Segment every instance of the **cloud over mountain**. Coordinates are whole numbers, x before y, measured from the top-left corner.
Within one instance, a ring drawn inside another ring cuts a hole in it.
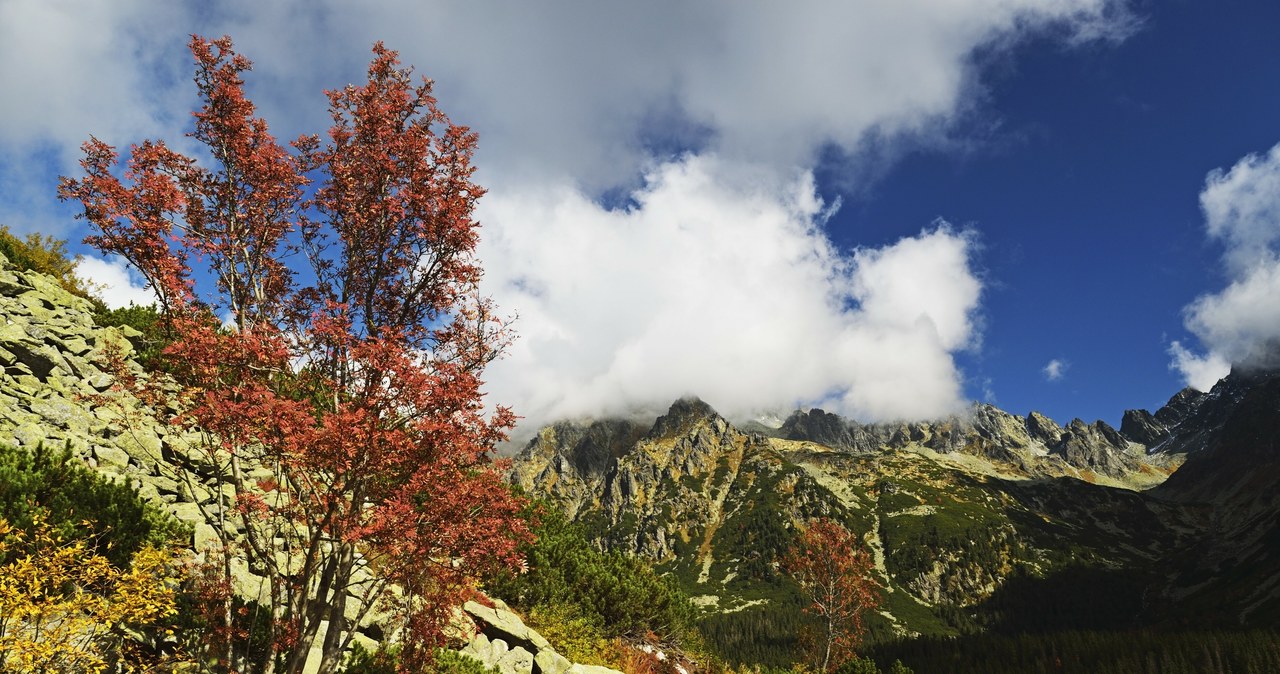
[[[1070,367],[1070,363],[1064,360],[1055,358],[1051,360],[1042,368],[1042,372],[1046,379],[1051,382],[1059,381],[1063,378]]]
[[[1200,198],[1209,236],[1224,245],[1223,260],[1228,286],[1220,291],[1200,296],[1184,309],[1186,326],[1209,352],[1202,355],[1196,354],[1177,341],[1171,347],[1175,365],[1192,386],[1205,391],[1234,364],[1246,367],[1275,367],[1280,365],[1280,235],[1280,147],[1279,143],[1264,154],[1251,154],[1238,161],[1229,171],[1215,170],[1209,174]]]
[[[537,421],[576,415],[652,410],[688,393],[701,396],[726,413],[739,415],[813,402],[863,418],[882,419],[943,415],[963,407],[960,378],[950,354],[973,344],[982,283],[970,268],[974,239],[943,224],[884,248],[840,255],[821,230],[825,207],[806,172],[783,179],[709,157],[690,156],[652,171],[630,210],[607,210],[570,187],[534,194],[514,192],[490,195],[483,212],[489,222],[523,221],[523,227],[506,227],[486,239],[480,254],[489,264],[485,284],[500,306],[519,308],[519,339],[508,358],[490,367],[489,378],[495,399],[524,401],[520,412]]]

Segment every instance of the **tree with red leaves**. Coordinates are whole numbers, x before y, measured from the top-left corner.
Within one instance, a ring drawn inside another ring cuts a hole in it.
[[[880,586],[873,577],[874,562],[869,552],[860,546],[857,537],[838,522],[822,517],[802,531],[783,561],[783,566],[812,602],[806,611],[821,618],[824,624],[824,637],[817,642],[817,664],[821,672],[829,672],[855,657],[865,631],[864,613],[877,607],[881,600]]]
[[[201,508],[221,547],[209,550],[201,586],[212,601],[210,656],[223,670],[300,673],[314,644],[322,645],[321,673],[335,671],[361,622],[380,609],[398,617],[404,666],[412,669],[429,659],[454,606],[481,572],[519,565],[517,546],[530,537],[516,497],[506,488],[492,461],[492,449],[515,420],[505,407],[485,414],[478,376],[505,346],[509,333],[476,289],[482,272],[474,256],[478,226],[471,214],[483,190],[471,181],[475,134],[450,122],[433,99],[430,80],[415,81],[394,52],[375,44],[366,84],[327,92],[333,124],[326,139],[304,135],[286,149],[271,136],[243,91],[249,60],[234,52],[230,39],[191,39],[201,100],[190,136],[209,151],[203,158],[185,156],[154,140],[133,147],[121,172],[117,150],[94,138],[84,145],[83,178],[61,180],[61,198],[80,201],[95,232],[86,242],[128,260],[154,290],[174,340],[165,352],[172,376],[182,387],[171,419],[197,442],[175,450],[189,466],[179,477],[213,495]],[[244,594],[245,570],[262,581],[256,600],[244,607],[230,588]],[[255,610],[268,612],[266,635],[249,629]]]

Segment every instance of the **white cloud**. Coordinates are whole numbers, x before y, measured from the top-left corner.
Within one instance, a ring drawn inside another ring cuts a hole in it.
[[[183,47],[188,34],[231,35],[255,64],[250,91],[282,138],[327,126],[322,90],[360,79],[373,41],[382,40],[436,81],[448,112],[482,132],[482,166],[506,179],[524,181],[570,176],[591,193],[635,180],[658,144],[697,137],[725,158],[804,167],[829,142],[855,154],[870,132],[882,140],[901,134],[932,136],[968,107],[980,85],[971,54],[981,46],[1008,47],[1027,34],[1052,29],[1069,39],[1110,39],[1131,27],[1123,0],[876,0],[843,3],[818,0],[743,5],[732,0],[692,3],[670,0],[630,3],[506,3],[500,12],[487,3],[406,0],[376,3],[228,0],[205,7],[127,0],[69,3],[11,0],[0,5],[0,81],[7,93],[0,105],[0,142],[22,146],[51,141],[66,155],[91,132],[117,143],[170,132],[185,121],[191,101],[190,58]]]
[[[692,156],[655,168],[630,211],[607,211],[570,186],[534,194],[491,194],[483,208],[484,222],[498,224],[481,246],[487,265],[486,289],[501,306],[519,308],[518,339],[510,355],[488,370],[489,389],[496,400],[517,400],[530,425],[559,417],[656,409],[685,394],[698,394],[726,414],[745,415],[811,401],[865,419],[937,416],[963,407],[960,378],[950,354],[973,343],[981,283],[969,268],[973,239],[944,225],[882,249],[839,255],[819,228],[825,211],[807,172],[786,178],[714,158]]]
[[[1217,169],[1208,174],[1200,199],[1209,235],[1222,241],[1226,247],[1225,258],[1233,278],[1240,279],[1259,267],[1275,265],[1276,244],[1280,239],[1280,143],[1264,155],[1251,154],[1240,160],[1227,172]]]
[[[194,93],[190,84],[190,58],[182,55],[187,36],[180,32],[181,3],[154,3],[141,0],[103,0],[72,3],[37,0],[9,0],[0,4],[0,88],[7,94],[0,98],[0,143],[12,152],[52,152],[69,158],[90,133],[114,143],[127,143],[158,131],[176,130],[186,119]]]
[[[99,297],[110,308],[121,308],[131,305],[145,306],[157,302],[157,298],[151,290],[145,287],[141,279],[124,260],[117,258],[108,260],[92,256],[83,256],[76,265],[74,274],[95,288]]]
[[[1058,381],[1062,379],[1070,367],[1070,363],[1062,359],[1051,359],[1041,370],[1046,379],[1051,382]]]
[[[355,78],[373,40],[381,39],[435,80],[450,113],[482,132],[482,165],[498,169],[504,180],[530,181],[545,175],[570,176],[590,194],[634,180],[664,140],[697,138],[724,159],[807,167],[828,142],[856,155],[870,133],[882,140],[900,135],[935,136],[972,103],[972,94],[981,87],[971,54],[981,46],[1008,47],[1029,33],[1054,30],[1069,40],[1110,39],[1133,28],[1122,0],[878,0],[855,2],[814,0],[746,5],[730,0],[691,3],[674,0],[628,3],[539,2],[505,4],[499,13],[486,3],[444,2],[353,3],[337,0],[286,4],[260,17],[261,2],[222,3],[244,11],[225,11],[218,30],[232,33],[273,84],[262,92],[269,108],[334,84],[334,70]],[[322,39],[281,40],[278,24],[288,22],[299,31],[325,33]],[[296,63],[324,63],[325,70],[297,73]]]
[[[1220,355],[1212,352],[1203,356],[1194,354],[1177,341],[1171,343],[1168,353],[1173,357],[1172,367],[1180,371],[1183,375],[1187,385],[1199,391],[1209,391],[1217,381],[1229,373],[1231,364]]]
[[[1206,355],[1197,355],[1176,341],[1170,349],[1173,360],[1171,366],[1179,370],[1190,385],[1205,390],[1218,378],[1225,375],[1233,364],[1245,367],[1280,367],[1280,269],[1280,144],[1265,154],[1245,156],[1228,171],[1216,170],[1210,173],[1200,197],[1208,234],[1224,244],[1224,264],[1230,284],[1221,291],[1200,296],[1184,309],[1185,324],[1207,350]]]
[[[853,175],[875,174],[865,167],[893,153],[895,143],[930,144],[955,131],[955,121],[973,115],[982,87],[975,51],[988,61],[1030,34],[1054,33],[1066,41],[1113,40],[1133,28],[1122,0],[867,0],[856,2],[741,3],[730,0],[612,3],[550,2],[491,5],[447,0],[375,3],[231,0],[209,5],[121,0],[67,4],[14,0],[0,4],[0,119],[0,180],[38,159],[52,171],[73,172],[74,148],[92,132],[115,144],[158,136],[177,143],[193,98],[185,36],[230,34],[255,65],[247,89],[281,139],[327,127],[322,90],[361,79],[372,42],[381,39],[438,84],[436,94],[452,118],[480,132],[479,180],[492,190],[483,203],[483,261],[500,307],[520,315],[515,352],[489,374],[492,397],[531,417],[616,410],[695,392],[731,411],[818,401],[863,418],[926,416],[953,410],[961,403],[960,378],[951,354],[980,345],[976,316],[982,286],[971,268],[974,238],[942,226],[878,250],[839,253],[827,241],[810,172],[823,149],[838,148]],[[34,224],[32,205],[0,194],[0,219]],[[623,212],[600,207],[600,194],[620,187],[623,194],[637,189],[637,206]]]

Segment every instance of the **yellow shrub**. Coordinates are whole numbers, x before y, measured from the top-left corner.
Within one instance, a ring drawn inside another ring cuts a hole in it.
[[[137,671],[142,664],[125,655],[126,630],[148,627],[176,613],[176,590],[167,578],[173,555],[153,547],[145,547],[134,554],[130,570],[122,571],[112,566],[105,558],[92,552],[85,541],[62,541],[44,521],[36,521],[33,534],[15,530],[0,518],[0,555],[10,553],[11,561],[0,567],[0,673],[100,673],[112,662],[120,662],[127,671]]]
[[[583,615],[571,605],[558,602],[539,604],[530,613],[530,622],[552,645],[557,651],[573,662],[584,664],[614,667],[618,664],[618,654],[609,640],[605,638],[602,626],[595,620]]]

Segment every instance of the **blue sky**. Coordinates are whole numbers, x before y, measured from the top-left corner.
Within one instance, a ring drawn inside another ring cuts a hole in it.
[[[85,234],[73,207],[55,201],[56,175],[75,171],[76,146],[92,133],[121,146],[155,136],[179,145],[193,102],[187,34],[229,35],[255,64],[248,90],[280,138],[325,128],[322,90],[359,79],[374,39],[400,51],[406,64],[435,79],[443,109],[480,132],[479,179],[491,190],[480,210],[487,292],[514,315],[521,339],[488,376],[491,398],[513,405],[530,426],[558,417],[653,411],[680,395],[695,394],[739,418],[817,404],[865,420],[940,416],[988,399],[1017,414],[1036,409],[1064,422],[1075,416],[1116,422],[1125,407],[1157,407],[1189,379],[1203,386],[1230,361],[1272,365],[1267,347],[1280,337],[1280,150],[1280,39],[1280,7],[1266,1],[970,0],[756,3],[251,2],[185,3],[4,0],[0,13],[0,221],[19,231],[44,231],[76,241]],[[145,297],[117,261],[87,257],[84,273],[109,286],[112,301]]]
[[[1138,4],[1141,27],[1120,44],[1064,50],[1045,40],[1030,40],[990,73],[990,97],[971,134],[976,137],[997,118],[1000,127],[984,144],[967,152],[921,151],[899,162],[876,188],[834,224],[855,238],[859,231],[881,231],[876,223],[913,223],[935,215],[978,228],[986,245],[980,259],[991,284],[985,308],[984,349],[962,355],[970,395],[980,398],[984,378],[989,377],[999,403],[1018,413],[1035,407],[1062,421],[1073,416],[1116,422],[1125,407],[1157,407],[1183,382],[1179,372],[1169,370],[1171,340],[1193,340],[1182,325],[1182,309],[1196,296],[1223,287],[1222,247],[1206,238],[1199,197],[1210,169],[1230,167],[1248,153],[1264,153],[1280,140],[1280,44],[1273,29],[1280,24],[1280,4],[1261,2],[1176,2]],[[1056,382],[1034,374],[1054,358],[1070,364]]]

